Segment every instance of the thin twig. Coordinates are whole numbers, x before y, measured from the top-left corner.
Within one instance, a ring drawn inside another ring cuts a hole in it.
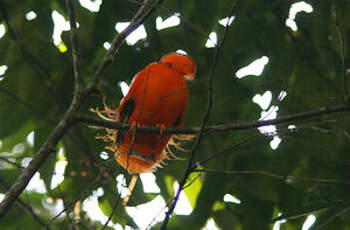
[[[236,148],[241,145],[245,144],[246,143],[257,136],[258,135],[252,135],[254,136],[249,136],[237,142],[226,147],[225,148],[214,153],[209,155],[208,157],[200,161],[196,162],[197,163],[193,166],[192,170],[196,169],[198,166],[206,164],[207,162],[216,157],[219,155],[221,155],[226,152]]]
[[[7,192],[4,197],[0,204],[0,218],[4,216],[10,209],[12,205],[18,198],[28,184],[31,179],[48,157],[51,153],[56,152],[56,146],[58,142],[65,134],[71,126],[73,122],[72,121],[72,113],[75,113],[76,109],[74,107],[69,109],[67,113],[61,121],[52,132],[47,140],[36,153],[35,156],[26,169],[22,171],[22,172],[11,187]]]
[[[246,175],[261,175],[270,177],[278,179],[280,179],[287,182],[295,180],[306,181],[311,181],[321,183],[335,183],[350,184],[350,181],[343,180],[337,179],[329,179],[310,177],[302,177],[289,175],[287,176],[282,175],[267,171],[261,170],[231,170],[211,169],[194,169],[193,172],[201,172],[212,173],[225,174]]]
[[[19,164],[15,162],[10,161],[10,160],[5,157],[0,156],[0,161],[2,161],[12,165],[16,167],[17,168],[21,169],[25,169],[25,167],[24,167]]]
[[[107,226],[110,221],[115,213],[119,204],[121,196],[121,191],[118,195],[118,196],[113,206],[112,211],[104,225],[102,229],[102,230],[106,229]]]
[[[35,116],[39,119],[44,121],[48,124],[52,126],[54,126],[56,123],[53,121],[44,117],[39,111],[30,104],[13,93],[1,87],[0,88],[0,92],[7,96],[9,98],[10,98],[15,101],[22,105]]]
[[[166,208],[170,206],[174,199],[173,197],[172,199],[168,201],[162,209],[155,215],[147,226],[146,229],[147,230],[151,229],[152,225],[156,220],[156,219]]]
[[[273,218],[271,222],[273,223],[278,221],[285,220],[291,220],[300,218],[311,215],[311,214],[315,214],[315,213],[323,211],[328,209],[331,207],[324,207],[316,209],[306,212],[291,216],[287,216],[283,214],[275,218]]]
[[[223,36],[219,44],[216,46],[215,53],[210,69],[209,74],[207,86],[208,95],[207,102],[207,107],[202,119],[201,125],[197,135],[197,137],[191,151],[190,156],[186,170],[184,175],[181,181],[180,181],[178,189],[175,195],[174,200],[169,209],[165,215],[166,215],[161,227],[162,230],[167,230],[167,225],[172,214],[177,204],[180,194],[184,187],[188,178],[191,173],[192,165],[194,161],[196,152],[197,152],[203,136],[205,127],[209,118],[213,102],[213,85],[212,87],[213,76],[215,71],[218,58],[221,48],[224,43],[229,30],[229,20],[228,20]],[[236,4],[236,0],[234,0],[228,15],[229,18],[232,14]]]
[[[74,68],[75,83],[75,87],[79,87],[79,91],[82,91],[83,87],[83,83],[81,75],[80,64],[80,49],[79,40],[77,34],[77,22],[76,24],[74,5],[72,1],[73,0],[66,0],[66,3],[70,20],[70,35],[72,51],[73,64]]]
[[[101,175],[98,175],[95,180],[90,183],[85,190],[85,191],[80,194],[71,202],[67,205],[64,206],[66,207],[62,210],[55,216],[50,220],[47,222],[46,226],[48,226],[52,224],[56,219],[68,210],[72,208],[69,207],[72,207],[76,202],[80,200],[88,194],[91,190],[90,190],[93,185],[98,182],[100,182],[101,178],[102,178]]]
[[[202,173],[198,173],[192,180],[183,186],[183,190],[184,190],[192,185],[195,181],[201,177],[202,177],[203,174]]]
[[[70,227],[70,224],[71,226],[72,221],[70,217],[70,215],[71,211],[78,200],[75,201],[75,202],[71,204],[67,207],[63,210],[65,210],[65,215],[66,213],[65,219],[67,219]],[[65,200],[64,196],[63,192],[62,192],[60,184],[58,184],[57,187],[59,195],[62,197],[63,204],[69,203]],[[64,223],[66,221],[62,221],[61,229],[63,229]]]
[[[345,61],[345,57],[344,52],[345,54],[344,45],[344,39],[341,32],[340,26],[337,15],[337,11],[336,0],[333,1],[334,9],[335,27],[338,35],[340,47],[341,64],[342,66],[341,74],[343,86],[345,102],[348,102],[350,98],[349,97],[349,92],[347,87],[346,72]]]
[[[192,22],[186,17],[183,15],[179,13],[175,13],[174,16],[175,16],[183,21],[187,24],[191,26],[194,30],[200,34],[205,38],[211,40],[212,40],[209,35],[209,34],[204,31],[199,27]],[[159,9],[162,10],[166,11],[168,13],[172,13],[173,15],[174,10],[170,10],[169,8],[163,6],[159,6]],[[137,0],[127,0],[131,2],[139,5],[143,3]]]
[[[343,215],[350,210],[350,206],[347,206],[335,213],[329,218],[324,222],[322,224],[318,225],[313,229],[317,230],[321,229],[323,228],[335,219],[335,218]]]

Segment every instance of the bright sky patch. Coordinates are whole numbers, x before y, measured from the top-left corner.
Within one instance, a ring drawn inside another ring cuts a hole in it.
[[[137,41],[148,38],[147,37],[147,34],[144,25],[140,25],[139,27],[130,34],[127,36],[126,41],[128,45],[132,46],[137,43]],[[115,26],[116,32],[117,30],[120,34],[125,28],[127,28],[130,23],[131,22],[117,22]]]
[[[205,47],[210,48],[212,48],[216,46],[217,42],[217,33],[215,32],[211,32],[209,36],[209,38],[206,43],[205,46]]]
[[[29,21],[34,20],[37,16],[37,14],[33,11],[29,11],[31,12],[26,13],[26,15],[25,15],[27,20]]]
[[[266,64],[268,63],[269,59],[267,56],[262,56],[261,58],[257,59],[248,65],[240,69],[236,72],[236,77],[238,78],[242,78],[246,76],[251,75],[260,76],[262,73],[264,69]]]
[[[233,21],[235,17],[233,16],[229,17],[228,17],[218,20],[219,24],[221,24],[221,25],[226,27],[227,25],[230,26]]]
[[[164,29],[177,26],[180,24],[180,20],[179,16],[174,15],[168,18],[163,21],[163,20],[159,15],[156,19],[156,28],[158,31]]]

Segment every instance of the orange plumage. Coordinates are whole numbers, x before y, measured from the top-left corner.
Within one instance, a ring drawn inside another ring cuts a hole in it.
[[[152,63],[135,75],[126,96],[121,100],[120,105],[115,111],[105,106],[105,111],[109,117],[118,122],[127,123],[132,124],[133,128],[137,125],[159,126],[163,129],[166,127],[182,127],[185,116],[188,97],[188,90],[184,80],[193,80],[196,71],[196,67],[194,61],[189,56],[176,53],[170,53],[162,58],[159,63]],[[106,130],[109,134],[101,138],[113,141],[113,145],[106,147],[115,153],[115,158],[119,164],[123,167],[130,173],[140,173],[152,171],[164,160],[168,158],[167,145],[170,139],[169,135],[161,135],[137,133],[131,131],[125,132],[113,130]],[[98,112],[103,118],[108,119]]]

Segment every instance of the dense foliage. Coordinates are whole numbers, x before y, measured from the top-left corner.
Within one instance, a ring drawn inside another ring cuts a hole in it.
[[[315,227],[326,229],[350,229],[350,135],[349,112],[344,108],[341,112],[321,112],[316,116],[308,114],[277,125],[277,131],[263,134],[256,128],[217,133],[204,137],[196,154],[195,162],[200,162],[213,153],[221,152],[199,166],[202,172],[191,173],[189,181],[197,179],[184,190],[193,209],[191,215],[173,215],[167,229],[201,229],[211,217],[220,229],[272,229],[278,220],[287,219],[279,227],[285,230],[300,229],[309,214],[316,217]],[[220,50],[213,78],[214,103],[209,118],[209,125],[254,122],[261,118],[262,108],[251,100],[256,95],[271,91],[270,113],[277,112],[277,117],[343,104],[346,99],[346,80],[349,76],[350,4],[349,0],[319,1],[306,1],[314,8],[311,13],[299,12],[294,19],[298,28],[294,31],[286,25],[291,5],[297,1],[275,0],[238,0],[233,11],[234,19],[227,32],[225,41]],[[0,66],[7,66],[7,70],[0,77],[0,193],[5,194],[40,148],[68,108],[73,97],[74,79],[71,43],[68,30],[62,33],[62,39],[68,50],[54,44],[52,38],[54,27],[52,12],[56,11],[69,20],[65,1],[26,1],[0,0],[0,21],[6,32],[0,39]],[[92,220],[83,209],[82,203],[99,188],[103,189],[98,198],[99,208],[108,217],[118,196],[116,176],[123,174],[129,179],[128,175],[113,159],[112,153],[106,158],[101,156],[105,143],[94,138],[97,132],[84,123],[77,123],[68,131],[39,170],[46,189],[44,193],[27,189],[0,221],[0,229],[39,229],[46,225],[52,229],[69,229],[74,226],[78,229],[101,229],[104,223]],[[134,45],[123,43],[110,66],[103,75],[97,92],[87,98],[79,111],[83,115],[97,116],[89,112],[90,108],[102,107],[102,93],[106,96],[108,105],[116,107],[123,96],[118,82],[130,83],[134,74],[150,63],[158,60],[165,54],[180,49],[186,51],[198,63],[196,79],[189,83],[190,95],[185,126],[199,127],[207,104],[207,81],[216,49],[205,47],[210,32],[216,32],[218,42],[223,38],[225,27],[217,21],[227,17],[233,1],[193,0],[167,0],[143,23],[148,36]],[[105,53],[104,42],[111,42],[116,34],[115,22],[129,22],[140,6],[137,0],[103,0],[98,12],[92,12],[75,2],[76,19],[79,24],[78,32],[83,80],[85,84],[89,83]],[[169,161],[167,165],[155,172],[156,182],[166,203],[172,200],[175,192],[172,185],[184,176],[187,161]],[[239,79],[234,75],[238,70],[264,55],[269,58],[261,76],[250,75]],[[148,202],[156,197],[157,193],[145,193],[139,180],[128,205],[134,206]],[[156,30],[156,18],[160,16],[164,20],[175,13],[182,15],[180,25],[160,30]],[[138,228],[121,204],[112,217],[113,222]],[[57,186],[51,184],[56,163],[66,161],[63,181]],[[63,200],[65,209],[56,219],[52,208],[58,200]],[[230,194],[239,199],[241,203],[223,202],[224,194]],[[30,10],[36,13],[36,18],[29,20],[25,17]],[[270,141],[281,138],[281,143],[271,148]],[[188,154],[177,152],[178,156],[188,158]],[[26,137],[34,135],[33,145]],[[152,207],[164,214],[163,207]],[[190,150],[192,141],[184,146]],[[282,101],[281,91],[287,92]],[[152,227],[159,229],[161,222]]]

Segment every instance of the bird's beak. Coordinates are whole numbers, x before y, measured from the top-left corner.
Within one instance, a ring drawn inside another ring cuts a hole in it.
[[[192,81],[194,79],[195,75],[195,73],[191,73],[193,74],[187,74],[182,76],[188,81]]]

